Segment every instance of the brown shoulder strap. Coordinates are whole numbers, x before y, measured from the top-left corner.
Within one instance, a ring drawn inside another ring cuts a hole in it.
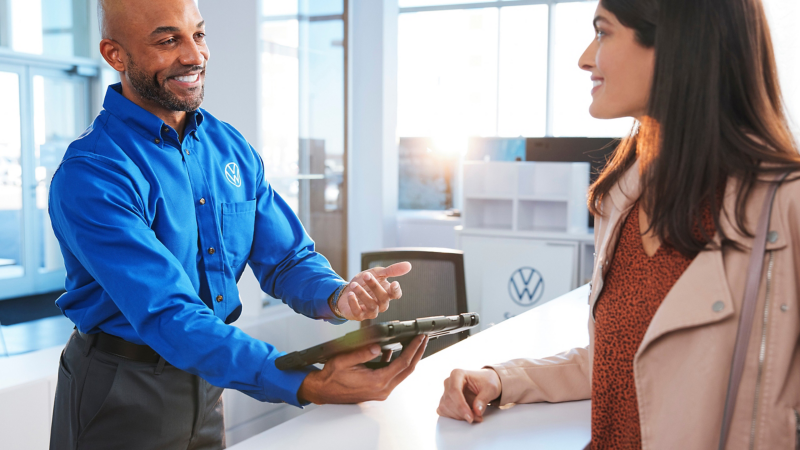
[[[726,398],[720,441],[718,450],[723,450],[726,444],[744,366],[747,349],[754,319],[766,251],[766,245],[772,207],[777,189],[789,174],[785,173],[769,186],[762,211],[758,223],[751,253],[739,323]]]

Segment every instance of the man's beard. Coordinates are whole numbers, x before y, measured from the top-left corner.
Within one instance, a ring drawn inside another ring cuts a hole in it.
[[[167,89],[164,85],[159,83],[156,75],[151,76],[139,68],[135,63],[129,52],[128,55],[129,63],[126,69],[127,76],[133,88],[143,99],[155,102],[167,110],[190,112],[197,110],[203,102],[204,94],[204,85],[199,86],[199,95],[189,100],[183,100],[175,95]],[[201,70],[205,73],[205,69],[201,66],[195,66],[190,70]]]

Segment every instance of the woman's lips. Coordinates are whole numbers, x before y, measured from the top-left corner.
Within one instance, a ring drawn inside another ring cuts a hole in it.
[[[604,85],[604,79],[598,79],[592,78],[593,86],[593,87],[591,91],[592,96],[598,89]]]

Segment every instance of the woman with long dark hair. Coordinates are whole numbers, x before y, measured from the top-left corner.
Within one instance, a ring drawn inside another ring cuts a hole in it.
[[[589,193],[589,206],[596,219],[595,239],[596,257],[590,297],[589,346],[540,360],[519,359],[473,371],[455,370],[447,380],[438,413],[443,416],[480,423],[487,402],[502,404],[592,399],[592,449],[660,448],[666,449],[757,448],[800,448],[800,182],[796,182],[800,159],[784,113],[768,25],[761,0],[601,0],[594,19],[596,37],[579,60],[580,67],[589,72],[594,83],[590,113],[597,118],[635,117],[636,124],[630,136],[623,140]],[[756,226],[763,215],[763,239]],[[774,201],[770,190],[778,186]]]

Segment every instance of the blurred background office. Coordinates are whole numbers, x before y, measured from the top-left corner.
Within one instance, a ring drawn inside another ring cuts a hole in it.
[[[561,246],[571,273],[549,298],[582,284],[591,269],[591,223],[575,214],[572,196],[562,206],[522,190],[501,194],[471,188],[480,183],[502,183],[505,176],[518,180],[537,171],[506,166],[482,168],[481,163],[560,161],[552,152],[561,148],[574,149],[562,162],[602,163],[605,144],[630,132],[632,120],[599,121],[588,116],[591,84],[588,74],[578,69],[577,59],[593,38],[592,17],[598,2],[578,0],[199,0],[211,52],[203,107],[240,130],[264,159],[267,180],[290,204],[335,270],[347,279],[362,270],[362,253],[391,248],[442,248],[464,251],[468,309],[476,310],[496,300],[488,287],[474,284],[482,269],[475,261],[494,258],[485,245],[522,236],[541,247],[516,242],[498,249],[518,266],[524,284],[543,269],[525,272],[532,264],[521,262],[531,253],[550,255],[548,248]],[[99,55],[95,0],[0,0],[0,405],[28,397],[14,390],[27,379],[3,380],[3,361],[27,356],[33,368],[35,353],[62,347],[73,326],[53,304],[64,288],[65,266],[46,211],[49,182],[70,142],[78,137],[101,109],[106,87],[119,79]],[[357,324],[336,327],[297,316],[279,301],[262,294],[252,274],[247,272],[239,283],[245,313],[237,326],[288,351],[354,330]],[[794,28],[800,19],[798,0],[764,0],[771,24],[782,87],[795,135],[800,138],[800,47]],[[225,407],[231,444],[300,413],[290,407],[253,405],[242,398]],[[535,214],[566,214],[564,221],[543,222]],[[9,408],[0,406],[0,424],[13,415]],[[501,282],[512,286],[515,274],[503,272]],[[516,314],[509,307],[499,312],[498,321]],[[41,421],[45,436],[49,429],[49,415]],[[541,230],[575,235],[540,234]]]

